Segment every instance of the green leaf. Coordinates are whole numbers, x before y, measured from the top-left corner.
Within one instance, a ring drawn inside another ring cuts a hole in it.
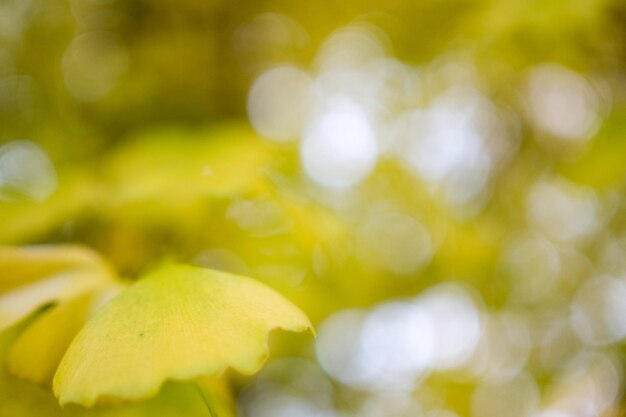
[[[187,266],[165,266],[136,283],[105,306],[88,322],[71,344],[56,373],[53,384],[54,390],[61,404],[76,403],[88,406],[110,399],[135,400],[153,396],[167,379],[185,380],[203,376],[215,376],[230,367],[249,375],[259,370],[268,354],[267,338],[270,331],[278,328],[291,331],[302,331],[312,328],[307,317],[297,308],[273,290],[252,279],[211,270]]]

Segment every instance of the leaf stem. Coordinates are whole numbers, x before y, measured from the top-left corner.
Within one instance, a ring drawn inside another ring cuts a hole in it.
[[[201,385],[200,383],[196,382],[194,384],[198,390],[201,397],[211,417],[218,417],[217,413],[216,413],[211,405],[211,402],[209,398],[207,398],[211,396],[206,391]]]

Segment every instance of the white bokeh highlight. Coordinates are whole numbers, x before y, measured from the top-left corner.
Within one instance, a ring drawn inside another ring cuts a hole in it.
[[[359,105],[347,98],[339,97],[329,100],[325,108],[311,123],[305,130],[300,150],[301,161],[305,171],[311,179],[319,185],[333,189],[345,189],[356,185],[365,179],[375,167],[378,157],[378,147],[375,130],[363,109]]]
[[[15,140],[0,147],[0,200],[10,201],[15,200],[27,200],[41,202],[47,199],[57,189],[57,175],[54,166],[46,153],[34,142],[27,140]]]
[[[290,66],[280,66],[266,71],[255,80],[248,94],[247,106],[248,114],[251,124],[260,135],[268,139],[280,142],[299,139],[312,111],[315,100],[315,92],[313,88],[313,79],[303,70]]]
[[[549,134],[562,141],[569,142],[579,142],[587,140],[595,133],[599,126],[600,120],[600,98],[588,80],[581,75],[565,67],[555,64],[543,64],[532,69],[529,76],[527,91],[527,98],[529,106],[529,114],[531,121],[538,130]]]

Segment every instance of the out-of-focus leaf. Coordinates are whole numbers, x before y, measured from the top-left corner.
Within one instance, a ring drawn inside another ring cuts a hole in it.
[[[53,382],[54,390],[61,404],[74,403],[91,406],[100,400],[115,398],[132,400],[154,396],[167,379],[179,380],[218,375],[229,366],[243,373],[255,373],[261,366],[268,354],[267,338],[270,331],[278,328],[290,331],[303,331],[311,328],[307,316],[277,293],[252,279],[200,268],[185,266],[165,266],[135,284],[104,307],[84,327],[70,346],[58,369]]]
[[[108,177],[111,182],[113,192],[111,196],[113,205],[122,205],[148,201],[175,206],[185,205],[191,201],[204,196],[230,195],[248,189],[258,182],[260,171],[268,160],[268,151],[264,145],[251,131],[242,127],[235,126],[226,128],[198,132],[175,129],[161,129],[143,134],[131,140],[124,146],[114,152],[106,163]]]
[[[84,167],[76,167],[59,173],[59,188],[48,198],[44,202],[26,201],[0,202],[0,243],[8,244],[27,243],[60,227],[67,222],[82,214],[88,208],[97,207],[100,200],[98,193],[101,188],[93,179],[89,170]]]
[[[98,255],[87,249],[77,246],[53,246],[42,245],[24,247],[0,246],[0,292],[5,292],[41,279],[48,276],[52,276],[66,270],[77,268],[87,268],[102,269],[104,265]]]
[[[26,316],[39,307],[51,302],[70,299],[80,294],[108,284],[112,281],[112,274],[110,270],[97,255],[87,249],[75,246],[32,246],[28,247],[0,247],[0,330],[8,327]]]
[[[177,128],[152,129],[132,135],[102,161],[102,187],[107,190],[102,207],[96,212],[98,229],[92,231],[96,244],[121,271],[135,276],[146,265],[165,255],[187,257],[197,249],[191,249],[212,230],[216,212],[233,197],[260,188],[265,181],[264,171],[270,162],[270,149],[246,127],[235,124],[218,128],[196,130]]]
[[[42,385],[51,386],[52,379],[63,356],[74,337],[94,312],[119,292],[121,286],[113,285],[105,289],[84,294],[52,308],[44,312],[39,316],[22,332],[8,351],[7,364],[8,370],[14,375],[26,380]]]

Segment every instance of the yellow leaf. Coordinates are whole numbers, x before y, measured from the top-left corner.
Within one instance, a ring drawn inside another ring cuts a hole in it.
[[[10,202],[0,201],[0,244],[14,244],[36,240],[62,227],[65,223],[78,217],[86,210],[102,207],[101,194],[102,186],[95,180],[93,164],[91,163],[83,166],[67,167],[59,174],[59,189],[43,202],[33,201],[20,201]]]
[[[262,142],[247,127],[236,125],[203,131],[190,131],[172,128],[164,128],[145,132],[135,137],[129,138],[123,146],[115,150],[107,160],[105,172],[115,192],[111,194],[113,206],[138,204],[143,201],[153,202],[156,206],[171,205],[175,207],[183,206],[204,196],[227,196],[254,187],[264,166],[268,163],[268,151]]]
[[[121,286],[112,286],[105,289],[84,294],[53,307],[36,317],[33,321],[19,336],[9,350],[7,357],[7,369],[14,375],[26,380],[42,385],[50,386],[55,372],[63,356],[74,337],[93,313],[121,290]]]
[[[40,245],[23,247],[9,246],[0,246],[0,293],[13,289],[72,268],[83,267],[104,268],[103,264],[97,254],[80,246],[60,245],[56,246]]]
[[[69,299],[83,293],[111,282],[112,273],[96,254],[87,249],[75,246],[31,246],[29,247],[0,247],[0,331],[14,324],[38,308],[51,302]]]
[[[187,266],[165,266],[136,283],[105,306],[88,322],[71,344],[58,369],[53,382],[54,391],[61,404],[78,403],[87,406],[110,399],[135,400],[155,395],[167,379],[185,380],[203,376],[216,376],[229,366],[246,374],[255,373],[262,365],[268,354],[267,338],[270,331],[278,328],[291,331],[302,331],[312,328],[307,317],[297,308],[273,290],[252,279],[211,270]]]
[[[71,405],[61,408],[51,391],[42,388],[8,374],[4,368],[0,366],[0,416],[7,417],[178,417],[205,417],[210,415],[207,406],[218,412],[220,417],[232,417],[234,413],[231,406],[232,400],[228,396],[224,396],[225,388],[221,382],[215,381],[211,387],[202,387],[206,395],[201,394],[196,384],[192,383],[181,383],[173,382],[166,384],[160,394],[151,400],[139,403],[112,407],[96,407],[88,410],[78,406]],[[0,333],[0,358],[4,358],[7,350],[14,342],[27,323],[21,323]]]

